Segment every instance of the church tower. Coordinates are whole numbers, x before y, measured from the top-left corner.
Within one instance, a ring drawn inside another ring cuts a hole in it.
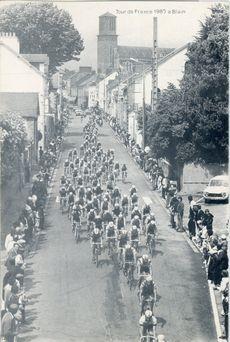
[[[99,34],[97,37],[97,72],[100,73],[106,74],[112,71],[114,68],[115,59],[114,52],[117,47],[117,43],[116,24],[116,16],[112,14],[107,12],[99,17]]]

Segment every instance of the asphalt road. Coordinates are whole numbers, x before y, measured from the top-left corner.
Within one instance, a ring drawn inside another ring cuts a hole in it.
[[[27,308],[27,324],[17,342],[42,341],[40,342],[59,341],[65,342],[118,341],[131,342],[139,340],[138,322],[140,315],[136,289],[130,291],[122,274],[118,271],[105,253],[101,255],[99,269],[91,261],[91,251],[89,241],[84,238],[77,246],[74,241],[69,219],[60,213],[56,199],[59,189],[59,180],[62,174],[62,166],[68,150],[79,146],[82,140],[82,126],[79,118],[74,118],[64,143],[64,150],[61,160],[60,167],[57,171],[47,210],[47,228],[41,234],[33,256],[27,260],[26,282],[26,290],[30,298]],[[146,179],[128,154],[124,147],[114,137],[110,128],[106,126],[100,129],[100,140],[104,148],[115,148],[116,159],[121,163],[126,162],[128,169],[128,180],[126,185],[119,183],[123,193],[127,193],[132,184],[136,185],[140,197],[151,201],[156,216],[159,233],[156,249],[153,259],[153,274],[158,290],[158,305],[155,310],[155,314],[158,320],[157,333],[163,333],[169,342],[208,342],[217,341],[207,283],[200,254],[189,244],[184,234],[176,232],[168,226],[168,215],[158,195],[152,192]]]

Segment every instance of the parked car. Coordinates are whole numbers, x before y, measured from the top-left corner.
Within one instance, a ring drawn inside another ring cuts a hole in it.
[[[210,201],[227,201],[229,197],[229,177],[226,175],[219,175],[214,177],[209,181],[209,182],[208,186],[204,189],[203,194],[206,204]]]

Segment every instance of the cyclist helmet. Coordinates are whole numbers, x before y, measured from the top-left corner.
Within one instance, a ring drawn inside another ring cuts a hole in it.
[[[94,212],[94,209],[90,209],[90,212]]]
[[[118,217],[121,218],[123,217],[122,213],[120,213]]]
[[[115,207],[119,207],[119,203],[117,203],[116,202]]]
[[[224,234],[221,235],[221,240],[226,240],[226,235]]]
[[[136,189],[135,185],[132,185],[131,189],[132,187],[132,189]]]
[[[123,198],[127,198],[128,197],[125,193],[123,196]]]
[[[121,229],[121,234],[124,235],[128,232],[124,229],[122,231]]]
[[[151,282],[152,281],[152,277],[149,275],[146,279],[147,282]]]
[[[146,254],[144,254],[143,257],[144,260],[148,260],[148,255]]]
[[[68,160],[67,158],[65,161],[66,163],[70,161]]]
[[[61,190],[65,190],[65,187],[63,186],[62,185]]]
[[[77,206],[76,208],[76,205],[73,205],[73,210],[76,210]]]
[[[99,234],[100,230],[98,228],[94,228],[94,232],[95,234]]]
[[[135,226],[134,224],[132,227],[133,230],[136,230],[137,228],[136,224]]]
[[[152,311],[150,310],[146,310],[145,313],[145,317],[148,318],[152,317]]]
[[[131,247],[132,246],[128,243],[127,242],[126,249],[130,249]]]
[[[155,224],[155,220],[151,219],[150,223],[153,224]]]
[[[110,223],[109,221],[109,227],[113,227],[114,225],[115,224],[111,221]]]
[[[69,195],[73,195],[73,194],[72,190],[69,194]]]
[[[139,219],[139,217],[140,216],[136,215],[135,214],[134,219],[138,220],[136,219]]]

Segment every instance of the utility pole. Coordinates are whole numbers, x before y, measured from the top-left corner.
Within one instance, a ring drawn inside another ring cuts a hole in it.
[[[154,17],[153,20],[153,40],[152,59],[152,89],[151,108],[153,113],[156,109],[157,103],[157,98],[158,80],[157,59],[157,49],[158,45],[157,32],[157,17]]]
[[[145,105],[145,71],[143,67],[143,149],[145,149],[146,133],[146,120]]]

